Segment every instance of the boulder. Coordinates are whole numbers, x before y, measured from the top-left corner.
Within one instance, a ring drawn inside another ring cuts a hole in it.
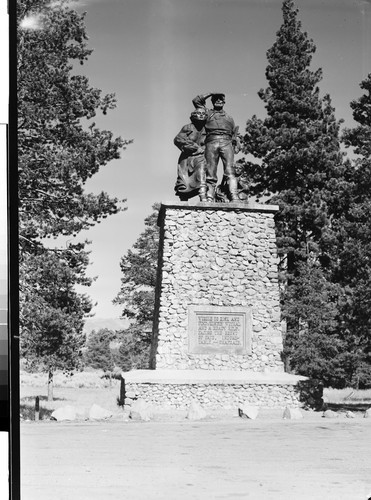
[[[67,405],[68,406],[61,407],[53,411],[54,412],[50,415],[52,420],[63,421],[73,421],[77,419],[77,412],[75,407]]]
[[[241,418],[248,419],[256,419],[258,415],[259,411],[259,407],[252,405],[248,404],[244,404],[238,409],[238,413]]]
[[[366,410],[364,414],[364,418],[371,418],[371,408],[370,408]]]
[[[303,415],[299,408],[294,408],[286,407],[284,410],[283,415],[283,419],[302,419],[303,417]]]
[[[144,421],[148,421],[152,418],[153,414],[153,413],[152,409],[148,403],[143,400],[139,399],[140,400],[135,401],[132,406],[130,411],[129,418],[133,420]]]
[[[336,412],[331,410],[325,410],[322,416],[326,418],[338,418],[339,416],[340,415]]]
[[[87,408],[81,407],[77,407],[75,408],[76,414],[76,419],[81,420],[88,420],[89,418],[89,411]]]
[[[356,417],[355,414],[351,411],[347,411],[345,414],[346,418],[354,418]]]
[[[125,401],[128,397],[128,399],[135,399],[136,395],[136,393],[132,391],[129,391],[125,393]]]
[[[103,408],[96,404],[93,404],[89,411],[89,419],[92,420],[102,420],[107,419],[112,417],[112,412],[109,411]]]
[[[205,418],[207,415],[206,411],[204,410],[198,402],[194,401],[192,401],[189,408],[187,413],[186,418],[190,420],[199,420]]]

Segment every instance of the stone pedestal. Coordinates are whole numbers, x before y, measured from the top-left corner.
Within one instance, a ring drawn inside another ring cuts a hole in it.
[[[283,373],[283,364],[281,360],[282,342],[274,217],[277,206],[248,203],[206,203],[176,202],[162,204],[159,215],[160,241],[154,327],[151,355],[151,370],[123,374],[130,395],[181,407],[191,398],[197,398],[201,404],[223,407],[223,400],[228,406],[240,400],[260,403],[266,406],[283,406],[290,402],[299,404],[294,385],[301,379]]]
[[[162,204],[159,219],[161,238],[153,347],[151,361],[152,368],[197,369],[217,370],[224,369],[262,371],[266,369],[284,371],[280,356],[282,345],[274,217],[278,207],[254,204],[224,203],[215,204],[201,203],[193,205],[184,202],[173,204]]]

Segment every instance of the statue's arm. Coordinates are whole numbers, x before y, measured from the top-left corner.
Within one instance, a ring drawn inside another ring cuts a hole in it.
[[[192,101],[193,104],[195,108],[204,107],[206,106],[206,99],[212,96],[214,94],[212,93],[208,93],[200,95],[199,95],[195,97]]]
[[[189,153],[193,153],[197,151],[199,149],[199,145],[188,137],[191,134],[192,130],[190,130],[188,126],[184,126],[174,139],[174,144],[183,152]]]

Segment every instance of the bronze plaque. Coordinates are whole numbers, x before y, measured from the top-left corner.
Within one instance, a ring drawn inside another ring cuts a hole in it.
[[[189,352],[196,354],[247,354],[251,353],[251,309],[244,307],[197,306],[189,306]]]

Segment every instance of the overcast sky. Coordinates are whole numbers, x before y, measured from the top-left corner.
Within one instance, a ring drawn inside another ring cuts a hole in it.
[[[258,90],[267,85],[265,77],[266,52],[274,42],[276,32],[282,23],[282,0],[82,0],[77,10],[86,11],[86,23],[90,47],[95,50],[82,69],[89,77],[91,85],[100,88],[106,93],[115,92],[118,100],[117,109],[96,121],[97,125],[134,142],[122,154],[122,158],[107,165],[87,184],[87,190],[97,192],[104,190],[114,196],[127,199],[127,211],[109,218],[80,236],[92,239],[90,275],[99,278],[86,292],[99,304],[93,310],[97,317],[119,318],[121,310],[111,304],[120,287],[120,258],[134,243],[144,228],[144,218],[150,214],[153,202],[176,200],[173,189],[175,181],[178,152],[172,140],[183,125],[189,121],[193,97],[200,93],[219,91],[226,93],[226,111],[233,116],[237,125],[244,132],[246,120],[254,114],[264,118],[264,107],[257,94]],[[344,118],[347,126],[353,126],[349,102],[361,95],[360,82],[371,70],[370,56],[371,0],[296,0],[303,28],[315,42],[317,49],[311,69],[323,68],[321,94],[330,93],[338,118]]]

